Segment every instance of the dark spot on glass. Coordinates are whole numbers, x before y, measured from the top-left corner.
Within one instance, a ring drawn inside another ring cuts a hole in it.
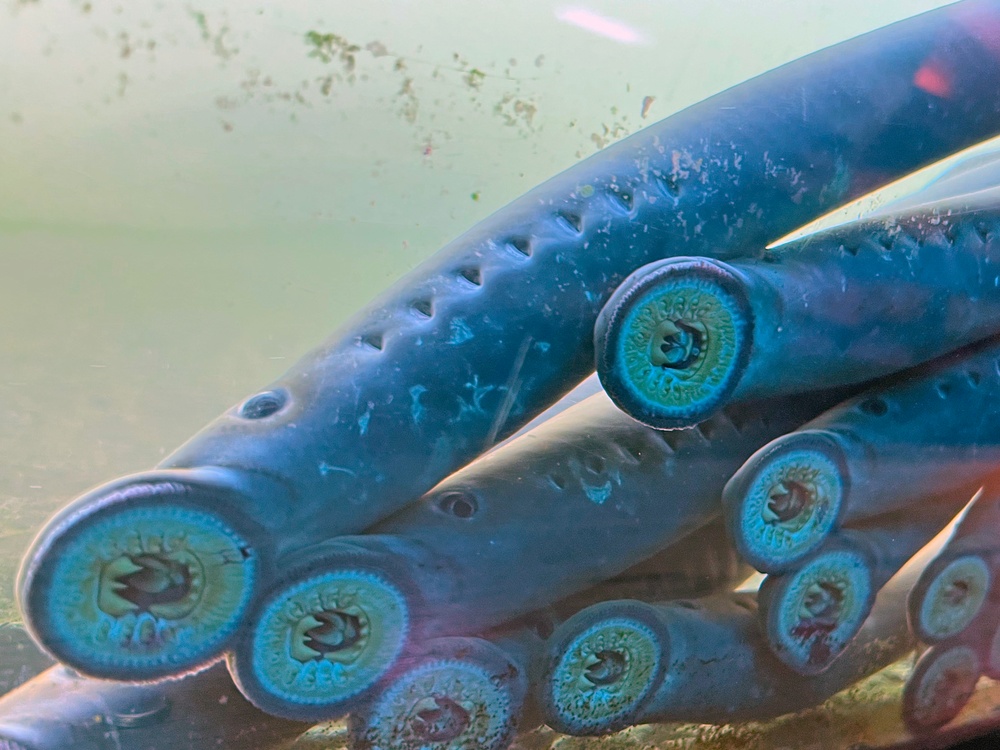
[[[599,474],[604,471],[606,463],[604,457],[599,455],[588,456],[585,462],[586,467],[591,473]]]
[[[685,600],[677,600],[673,603],[679,607],[691,610],[696,610],[701,609],[701,605],[694,601],[690,600]]]
[[[841,250],[846,253],[855,256],[858,254],[860,247],[860,243],[856,240],[853,239],[846,242],[841,245]]]
[[[940,397],[944,398],[950,395],[952,391],[952,384],[947,382],[942,381],[937,383],[935,388],[937,393]]]
[[[249,398],[241,407],[239,413],[243,418],[253,420],[266,418],[280,411],[287,404],[287,394],[283,391],[266,391]]]
[[[472,518],[478,510],[478,503],[475,497],[466,492],[458,491],[451,491],[443,494],[437,499],[437,507],[443,512],[456,518],[463,520],[468,520]]]
[[[977,387],[980,385],[982,377],[980,373],[974,370],[971,370],[966,373],[969,381],[973,387]]]
[[[879,397],[871,397],[861,402],[859,407],[862,412],[873,416],[883,416],[888,413],[888,405],[886,401]]]
[[[482,286],[482,278],[480,269],[477,267],[467,267],[459,270],[459,276],[470,283],[476,286]]]
[[[561,475],[557,474],[553,474],[548,476],[548,480],[559,490],[564,490],[567,484],[566,479]]]

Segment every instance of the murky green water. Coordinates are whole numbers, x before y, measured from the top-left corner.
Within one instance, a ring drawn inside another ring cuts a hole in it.
[[[383,288],[457,234],[534,185],[613,141],[716,91],[802,54],[945,2],[930,0],[795,1],[663,0],[648,3],[427,0],[262,4],[81,0],[0,0],[0,274],[0,621],[16,616],[10,602],[15,567],[36,530],[52,512],[85,489],[119,475],[148,468],[222,410],[272,379]],[[573,6],[614,16],[638,34],[627,43],[600,37],[559,19]]]

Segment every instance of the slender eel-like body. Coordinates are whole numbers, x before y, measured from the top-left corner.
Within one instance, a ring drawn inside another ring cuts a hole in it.
[[[708,258],[670,258],[644,266],[623,283],[609,301],[595,331],[598,371],[609,395],[635,418],[662,429],[697,423],[731,401],[862,382],[909,368],[998,332],[1000,316],[1000,190],[964,196],[930,206],[924,211],[877,217],[844,225],[772,249],[762,258],[724,262]]]
[[[933,497],[925,497],[918,514],[905,510],[871,519],[862,526],[846,529],[832,539],[822,550],[806,560],[800,568],[789,573],[767,576],[761,585],[758,598],[761,624],[773,651],[792,670],[804,675],[815,675],[828,669],[842,654],[859,631],[870,611],[878,591],[919,550],[944,529],[975,493],[977,487],[968,487]]]
[[[721,489],[732,472],[765,441],[805,421],[838,395],[810,395],[753,405],[718,416],[696,429],[660,432],[646,428],[618,410],[604,394],[597,394],[455,473],[418,502],[361,536],[343,537],[302,551],[255,608],[245,636],[237,645],[231,668],[245,695],[264,709],[288,717],[322,719],[350,710],[403,653],[407,644],[438,636],[476,634],[618,574],[719,517]],[[720,544],[731,544],[717,526]]]
[[[1000,583],[997,578],[1000,562],[1000,482],[994,476],[966,510],[954,530],[953,535],[936,558],[925,570],[911,593],[908,601],[910,624],[917,638],[926,643],[936,644],[958,636],[982,616],[996,615],[995,608],[988,605],[1000,599]]]
[[[721,595],[688,602],[652,605],[634,601],[610,601],[588,608],[559,627],[547,643],[543,678],[537,691],[545,722],[558,731],[576,735],[598,735],[612,733],[633,724],[672,721],[721,724],[766,719],[818,705],[832,695],[895,661],[914,646],[906,624],[905,598],[920,569],[920,560],[913,560],[879,594],[869,617],[844,655],[824,674],[806,677],[794,673],[774,657],[758,628],[756,603],[752,595]]]
[[[721,591],[729,591],[752,576],[754,569],[741,559],[729,537],[721,518],[710,523],[623,572],[600,581],[588,588],[553,604],[553,609],[564,619],[585,607],[609,599],[634,599],[651,602],[704,596]]]
[[[916,504],[922,498],[981,480],[1000,466],[1000,339],[994,338],[959,351],[879,385],[827,411],[798,430],[773,441],[754,454],[727,484],[723,497],[724,510],[736,547],[748,562],[763,572],[778,573],[792,569],[817,550],[839,526]]]
[[[198,674],[153,685],[126,684],[85,678],[61,666],[53,667],[0,699],[0,747],[4,750],[227,750],[265,750],[282,747],[308,729],[307,725],[267,716],[245,701],[232,684],[222,664]]]
[[[277,382],[229,411],[162,463],[160,472],[129,478],[91,492],[50,521],[25,559],[19,585],[21,606],[32,633],[59,659],[91,675],[144,680],[191,669],[214,659],[231,643],[260,582],[282,566],[274,556],[336,535],[357,533],[423,494],[437,482],[519,427],[586,376],[593,366],[592,332],[598,313],[616,286],[633,270],[653,260],[682,253],[728,258],[746,253],[874,187],[1000,131],[1000,61],[981,38],[1000,23],[1000,5],[994,0],[967,0],[818,52],[694,105],[576,165],[485,220],[407,276]],[[927,77],[947,73],[948,88],[926,87]]]
[[[746,578],[748,567],[739,563],[721,520],[709,524],[638,565],[553,606],[478,638],[457,636],[434,638],[418,645],[415,652],[406,656],[381,686],[377,695],[349,717],[353,745],[368,750],[394,750],[405,747],[419,747],[423,750],[462,750],[473,747],[489,750],[504,750],[513,739],[514,731],[523,732],[542,723],[534,701],[526,701],[529,686],[538,683],[537,670],[545,637],[550,636],[556,624],[570,613],[617,595],[653,601],[709,595],[728,590]]]

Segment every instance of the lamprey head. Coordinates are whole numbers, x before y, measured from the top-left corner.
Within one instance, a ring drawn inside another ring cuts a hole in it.
[[[724,505],[729,527],[738,551],[745,560],[762,573],[780,573],[790,570],[821,547],[837,526],[843,510],[849,479],[843,454],[833,437],[820,430],[802,430],[779,438],[755,453],[731,479],[724,490]]]
[[[702,258],[675,258],[648,264],[631,275],[619,286],[601,312],[595,328],[596,367],[603,386],[615,403],[635,419],[657,428],[686,427],[704,420],[727,402],[745,371],[752,343],[753,319],[751,308],[736,272],[724,263]]]
[[[522,668],[514,663],[495,645],[477,638],[444,638],[431,642],[429,655],[408,659],[405,668],[393,675],[380,695],[366,707],[352,716],[350,722],[353,746],[376,750],[396,750],[400,748],[419,748],[426,750],[504,750],[513,737],[527,690],[527,678]]]
[[[965,630],[982,610],[992,583],[992,577],[989,563],[979,554],[965,554],[957,557],[939,558],[926,569],[909,597],[909,612],[911,628],[919,640],[928,643],[937,643],[958,635]]]
[[[392,567],[379,568],[378,557],[346,547],[339,549],[326,548],[297,566],[271,588],[251,617],[249,626],[230,661],[230,670],[246,697],[266,712],[292,719],[318,721],[337,717],[354,708],[394,665],[408,639],[411,603]]]
[[[589,607],[568,620],[556,630],[547,645],[546,671],[538,691],[546,722],[556,730],[575,735],[598,735],[611,733],[629,726],[664,678],[664,665],[667,658],[668,636],[653,607],[639,602],[623,600]]]
[[[950,646],[937,645],[925,652],[918,661],[904,688],[903,695],[903,717],[908,729],[917,734],[935,731],[956,717],[971,697],[981,674],[981,664],[975,650],[964,643]]]
[[[234,638],[254,591],[258,573],[257,546],[238,511],[238,491],[213,475],[182,471],[153,473],[127,478],[90,492],[54,519],[37,539],[22,568],[18,591],[26,622],[35,638],[60,661],[90,676],[130,681],[151,680],[196,669],[218,657]]]
[[[793,670],[804,675],[817,674],[827,669],[855,636],[871,610],[875,594],[872,578],[872,564],[866,556],[849,549],[833,549],[816,555],[797,571],[781,576],[769,576],[762,585],[761,593],[762,613],[769,642],[774,653]]]

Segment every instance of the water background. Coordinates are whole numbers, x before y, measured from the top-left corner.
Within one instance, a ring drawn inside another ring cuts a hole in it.
[[[524,0],[283,0],[279,3],[70,0],[0,0],[0,620],[13,616],[10,585],[21,554],[47,516],[83,490],[119,475],[148,468],[217,414],[267,383],[384,287],[469,226],[538,183],[617,139],[704,97],[803,54],[944,3],[931,0],[650,0],[627,2]]]

